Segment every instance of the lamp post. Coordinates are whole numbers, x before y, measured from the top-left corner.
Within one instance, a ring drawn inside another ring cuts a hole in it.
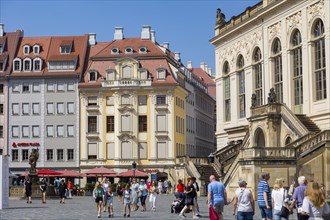
[[[135,173],[136,167],[137,165],[135,161],[134,160],[132,164],[133,174],[133,178],[135,178]]]

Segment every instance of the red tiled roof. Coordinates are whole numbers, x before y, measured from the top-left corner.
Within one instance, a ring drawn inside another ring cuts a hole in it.
[[[4,60],[8,59],[9,53],[7,52],[3,53],[0,55],[0,61],[6,61]]]
[[[63,40],[60,45],[61,46],[72,46],[73,41],[71,40]]]
[[[189,70],[200,79],[203,83],[207,85],[209,95],[211,95],[215,100],[216,96],[216,85],[213,79],[201,68],[193,68]]]
[[[19,43],[19,39],[22,34],[21,30],[17,30],[16,32],[5,32],[4,36],[2,37],[0,37],[0,41],[4,43],[5,42],[6,42],[6,46],[5,49],[7,49],[3,51],[3,56],[7,56],[7,64],[5,68],[4,72],[1,72],[0,75],[5,75],[10,74],[12,67],[13,60],[15,56],[16,51]]]
[[[51,55],[48,59],[48,61],[72,61],[78,59],[79,55],[73,54],[64,54],[60,55]]]

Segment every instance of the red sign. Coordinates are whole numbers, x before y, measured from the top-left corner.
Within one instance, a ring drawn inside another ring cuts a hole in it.
[[[29,143],[23,142],[17,143],[13,142],[12,147],[16,148],[17,147],[31,147],[29,146],[34,147],[39,147],[40,145],[40,144],[36,142],[34,143]]]

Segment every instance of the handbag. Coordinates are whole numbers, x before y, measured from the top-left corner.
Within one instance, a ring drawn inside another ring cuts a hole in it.
[[[214,209],[212,205],[210,205],[209,210],[209,219],[212,220],[219,220],[218,214],[217,213]]]
[[[285,206],[282,206],[281,210],[279,214],[280,216],[287,219],[290,213],[289,209]]]

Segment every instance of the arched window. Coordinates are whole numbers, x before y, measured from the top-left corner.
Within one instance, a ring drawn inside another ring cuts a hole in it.
[[[14,72],[21,71],[21,59],[17,58],[16,57],[13,61],[13,70]]]
[[[324,29],[324,25],[321,19],[319,19],[314,23],[313,30],[313,35],[314,57],[314,69],[315,91],[315,97],[316,101],[319,100],[325,99],[327,98],[326,77],[326,63],[325,42]]]
[[[279,39],[277,38],[276,38],[273,43],[272,51],[273,59],[273,68],[274,80],[274,84],[277,102],[283,102],[283,83],[282,66],[282,62],[281,43]]]
[[[97,72],[93,71],[92,71],[90,72],[89,73],[89,81],[96,81],[97,79],[97,74],[98,76]]]
[[[291,143],[292,141],[291,137],[287,137],[285,140],[285,145],[287,145]]]
[[[129,66],[124,66],[122,69],[122,78],[125,79],[131,79],[131,69],[133,69]]]
[[[263,132],[262,129],[258,128],[255,132],[255,141],[256,147],[260,147],[261,148],[265,147],[265,137]]]
[[[225,121],[230,121],[231,119],[231,108],[230,91],[230,80],[229,71],[230,73],[229,67],[229,63],[226,61],[224,64],[223,68],[223,72],[225,76],[224,79],[224,90],[225,96],[224,94],[225,102]]]
[[[25,58],[23,62],[23,70],[26,71],[31,71],[31,59],[29,58]]]
[[[239,55],[237,62],[237,72],[239,80],[238,92],[239,104],[239,118],[241,118],[245,117],[246,113],[245,106],[245,82],[244,63],[244,59],[242,55]]]
[[[263,85],[262,66],[262,62],[261,64],[262,58],[261,52],[258,46],[255,50],[253,58],[254,66],[253,64],[254,74],[254,92],[256,95],[256,105],[258,106],[263,105]]]
[[[300,108],[299,108],[303,103],[303,86],[302,65],[302,54],[301,35],[299,30],[295,30],[293,33],[291,41],[292,52],[293,70],[293,80],[294,98],[295,112],[299,111],[300,113]]]
[[[33,67],[34,71],[41,71],[42,64],[42,60],[39,58],[35,58],[33,61]]]

